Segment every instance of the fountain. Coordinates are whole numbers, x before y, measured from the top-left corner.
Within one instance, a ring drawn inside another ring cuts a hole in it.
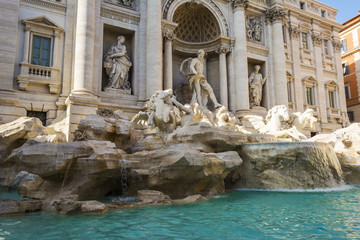
[[[195,201],[203,199],[200,195],[208,197],[224,193],[228,189],[242,188],[255,189],[307,189],[339,187],[344,184],[343,168],[347,167],[345,180],[355,181],[349,163],[337,159],[345,159],[351,148],[350,142],[355,142],[354,138],[346,138],[341,142],[349,149],[340,152],[329,143],[325,142],[319,137],[305,141],[306,137],[301,131],[306,127],[313,127],[316,120],[311,109],[301,113],[289,113],[286,106],[276,106],[269,111],[265,119],[259,116],[247,115],[242,118],[253,124],[253,129],[246,129],[232,113],[218,103],[211,87],[203,74],[202,60],[204,52],[200,50],[197,57],[186,59],[181,66],[181,72],[188,78],[192,97],[189,103],[183,104],[178,101],[172,89],[155,92],[146,105],[146,109],[135,115],[131,121],[124,119],[121,111],[102,110],[81,120],[74,136],[75,142],[66,142],[63,134],[58,126],[43,127],[39,121],[33,118],[21,118],[17,121],[0,126],[1,159],[0,164],[0,186],[9,187],[15,182],[20,182],[18,189],[20,196],[43,201],[43,208],[52,208],[51,203],[60,211],[64,213],[79,211],[103,211],[115,204],[107,206],[100,203],[88,200],[98,199],[118,189],[120,180],[122,196],[136,196],[140,190],[148,190],[141,194],[147,198],[146,203],[166,204],[172,203],[174,199],[189,197]],[[15,177],[21,170],[32,174],[36,177],[19,180]],[[208,108],[209,99],[214,107]]]

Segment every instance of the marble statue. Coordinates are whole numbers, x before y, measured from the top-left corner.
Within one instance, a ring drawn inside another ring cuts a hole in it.
[[[286,106],[284,105],[279,105],[272,108],[268,113],[264,120],[261,116],[251,115],[247,115],[243,117],[250,122],[258,133],[263,134],[269,134],[273,135],[278,138],[288,138],[292,139],[296,141],[307,140],[306,136],[298,130],[296,126],[290,124],[291,119]]]
[[[127,93],[131,93],[130,83],[128,80],[128,76],[129,70],[132,65],[127,53],[126,46],[122,44],[125,42],[125,37],[121,35],[117,37],[117,43],[112,46],[107,52],[105,56],[104,63],[104,67],[109,78],[109,82],[106,88],[115,89],[120,89]]]
[[[259,107],[262,99],[262,92],[263,86],[265,83],[267,79],[267,76],[263,77],[261,73],[259,73],[260,67],[261,69],[260,65],[255,65],[255,71],[251,73],[251,74],[249,78],[249,88],[250,102],[250,106],[251,108],[255,107]]]
[[[295,126],[297,129],[302,130],[306,128],[307,127],[314,131],[315,127],[315,123],[317,122],[317,118],[315,117],[314,116],[314,110],[312,109],[306,109],[304,113],[298,112],[292,113],[290,114],[291,122],[290,121],[291,126]]]
[[[203,74],[204,70],[204,65],[203,61],[205,53],[204,50],[198,50],[196,58],[188,58],[182,62],[180,69],[181,73],[188,78],[190,87],[193,91],[192,98],[190,104],[198,103],[201,108],[206,108],[208,101],[208,97],[212,100],[216,108],[221,106],[217,101],[212,88],[205,78]]]
[[[179,112],[180,112],[177,108],[173,106],[172,101],[173,93],[172,89],[167,89],[167,90],[155,92],[151,97],[148,103],[147,110],[146,112],[140,112],[132,118],[132,122],[149,126],[152,128],[150,129],[158,128],[160,133],[169,133],[175,130],[177,123],[180,119]]]

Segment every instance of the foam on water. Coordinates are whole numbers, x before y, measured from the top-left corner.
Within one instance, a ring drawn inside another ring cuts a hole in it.
[[[324,188],[306,189],[247,189],[239,188],[241,189],[236,189],[236,191],[251,191],[270,192],[295,192],[299,193],[303,192],[308,193],[315,192],[313,193],[322,192],[328,192],[347,191],[357,187],[353,186],[355,185],[340,185],[342,186],[331,188]]]

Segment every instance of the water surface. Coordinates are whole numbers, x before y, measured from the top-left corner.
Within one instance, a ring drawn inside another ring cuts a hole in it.
[[[236,191],[213,198],[208,201],[184,206],[155,206],[126,210],[117,210],[102,214],[94,214],[63,216],[53,212],[42,212],[6,217],[0,217],[0,240],[7,239],[142,239],[360,239],[360,187],[354,187],[341,190],[331,191],[292,192],[280,191]]]

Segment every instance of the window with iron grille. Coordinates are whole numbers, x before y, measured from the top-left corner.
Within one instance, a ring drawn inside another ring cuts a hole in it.
[[[30,117],[34,117],[39,118],[43,125],[46,126],[46,124],[47,116],[46,118],[47,112],[35,111],[27,111],[27,116]]]
[[[349,120],[349,121],[353,122],[354,120],[354,112],[352,111],[348,111],[350,112],[347,112]]]

